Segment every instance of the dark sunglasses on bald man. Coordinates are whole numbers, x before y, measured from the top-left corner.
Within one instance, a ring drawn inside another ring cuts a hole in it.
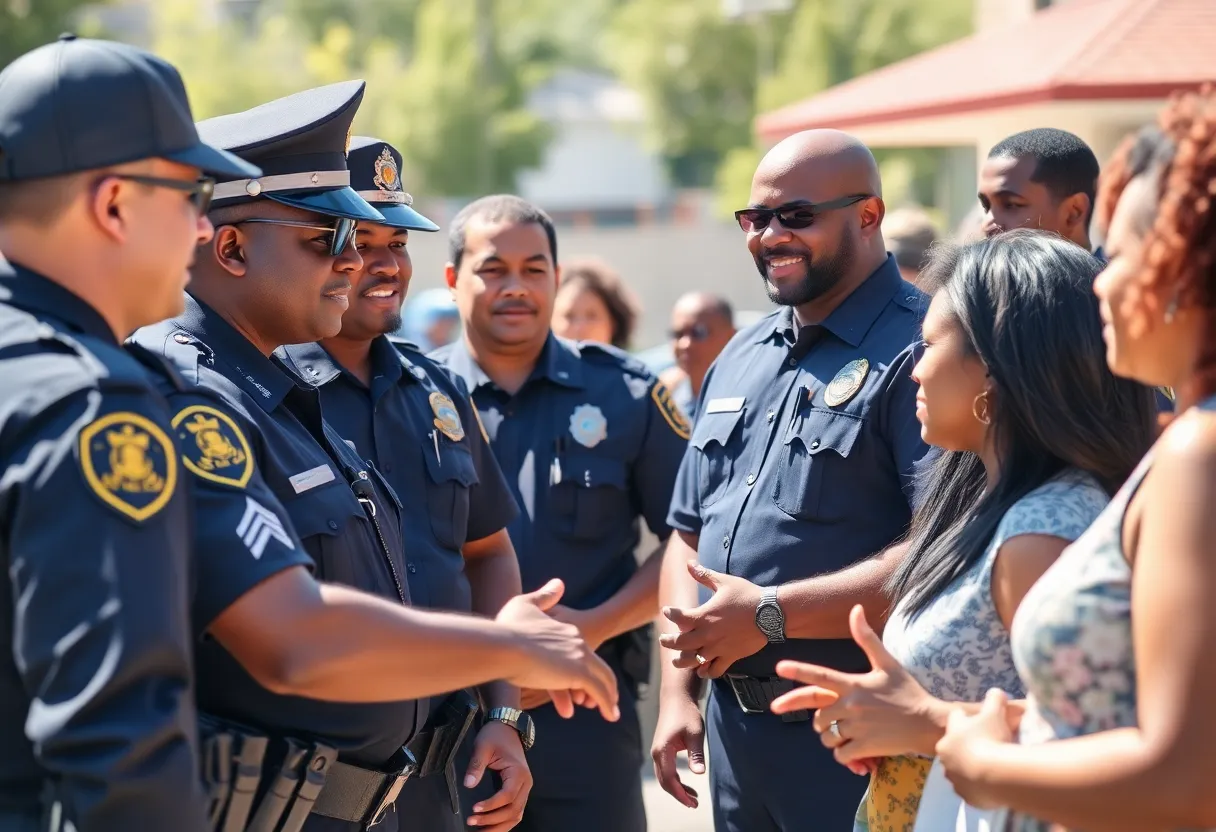
[[[810,227],[818,214],[828,211],[843,208],[871,198],[871,195],[857,194],[819,203],[801,202],[790,203],[774,208],[753,207],[736,211],[735,217],[742,230],[746,232],[762,232],[767,229],[775,216],[784,228],[792,230],[800,230]]]
[[[357,224],[356,220],[343,217],[335,217],[330,225],[266,218],[250,218],[231,223],[231,225],[238,225],[248,223],[256,223],[282,226],[329,232],[332,236],[329,243],[328,254],[332,257],[339,256],[350,243],[354,236]]]

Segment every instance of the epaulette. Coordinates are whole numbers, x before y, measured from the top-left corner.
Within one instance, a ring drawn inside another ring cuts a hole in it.
[[[593,363],[616,366],[632,375],[643,378],[652,379],[653,374],[644,362],[622,349],[597,342],[581,341],[576,343],[580,355]]]
[[[395,336],[387,336],[390,343],[402,354],[413,353],[421,354],[422,350],[421,346],[409,340]]]

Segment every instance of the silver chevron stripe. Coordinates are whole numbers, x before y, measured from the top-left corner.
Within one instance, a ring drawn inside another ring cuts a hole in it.
[[[294,549],[294,544],[277,515],[247,495],[246,499],[247,503],[245,512],[235,531],[256,559],[260,559],[268,542],[272,538],[276,539],[290,550]]]

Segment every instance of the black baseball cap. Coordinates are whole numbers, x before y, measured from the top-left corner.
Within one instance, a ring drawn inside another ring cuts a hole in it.
[[[66,36],[26,53],[0,71],[0,181],[18,181],[62,175],[150,158],[162,158],[198,168],[212,176],[253,176],[261,173],[256,166],[200,141],[182,79],[173,65],[145,51],[120,43]]]
[[[404,189],[400,176],[402,165],[402,155],[389,143],[372,137],[356,136],[351,139],[347,156],[347,164],[350,170],[351,187],[385,218],[382,224],[397,228],[432,232],[439,230],[439,226],[412,207],[413,199]]]
[[[223,177],[215,189],[212,207],[225,207],[264,198],[320,214],[359,221],[383,222],[383,217],[351,188],[346,154],[353,120],[364,95],[365,81],[353,80],[305,90],[238,113],[207,119],[196,126],[205,140],[261,167],[263,176]]]

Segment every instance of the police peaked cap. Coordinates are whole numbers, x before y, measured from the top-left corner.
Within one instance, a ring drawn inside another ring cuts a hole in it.
[[[379,139],[361,136],[352,137],[347,156],[352,188],[384,217],[383,224],[396,228],[425,231],[438,231],[439,226],[412,208],[413,197],[405,191],[400,176],[402,165],[402,156],[393,146]]]
[[[256,178],[230,178],[217,184],[213,201],[215,208],[239,204],[262,198],[326,215],[381,223],[384,218],[352,189],[345,156],[353,119],[364,95],[365,83],[360,80],[328,85],[290,95],[243,112],[211,118],[196,125],[204,140],[262,168],[263,175]]]

